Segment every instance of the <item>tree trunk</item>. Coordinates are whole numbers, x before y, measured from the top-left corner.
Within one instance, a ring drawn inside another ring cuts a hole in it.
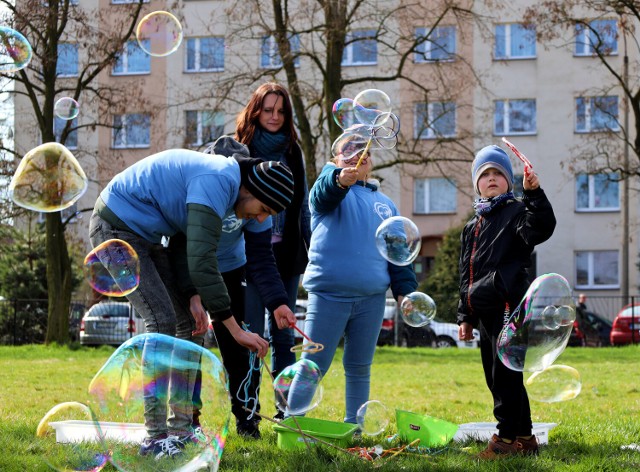
[[[60,212],[46,213],[46,243],[47,265],[48,313],[48,322],[45,342],[48,344],[54,342],[61,344],[67,343],[69,338],[69,311],[71,296],[71,263],[67,247],[65,235]]]

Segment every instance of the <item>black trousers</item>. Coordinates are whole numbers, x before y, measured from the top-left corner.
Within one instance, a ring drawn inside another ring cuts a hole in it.
[[[500,438],[513,439],[517,436],[528,436],[532,434],[532,424],[529,400],[524,384],[522,372],[515,371],[506,367],[497,355],[497,341],[506,317],[500,312],[499,316],[487,317],[480,317],[480,348],[483,368],[487,385],[492,394],[494,404],[493,413],[498,422],[497,427]]]

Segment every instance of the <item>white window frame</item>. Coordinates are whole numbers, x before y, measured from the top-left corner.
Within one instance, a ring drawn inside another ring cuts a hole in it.
[[[617,40],[618,29],[617,20],[613,19],[598,19],[589,22],[589,27],[582,23],[576,23],[575,28],[575,41],[574,56],[582,56],[591,57],[598,54],[597,53],[594,43],[597,39],[596,35],[604,36],[605,41],[608,36],[612,36],[613,46],[610,51],[605,50],[600,54],[607,55],[618,55],[618,38]],[[606,31],[606,27],[614,26],[614,30],[611,32]],[[608,46],[605,42],[604,46]]]
[[[113,76],[136,75],[149,75],[151,72],[151,57],[140,46],[137,40],[129,40],[123,45],[123,49],[119,53],[117,63],[113,65],[111,72]],[[143,57],[147,62],[147,66],[145,70],[135,71],[130,71],[130,65],[129,65],[131,54],[130,46],[143,54],[139,57]],[[122,71],[115,71],[118,63],[122,63]],[[148,38],[145,42],[149,42]],[[146,49],[150,49],[149,45]]]
[[[597,250],[593,251],[585,250],[584,251],[575,251],[575,260],[574,267],[575,271],[576,289],[618,289],[620,286],[620,250]],[[615,268],[614,266],[616,282],[607,284],[599,284],[596,282],[597,274],[597,270],[602,268],[603,264],[599,261],[595,261],[598,255],[602,256],[605,253],[615,254],[615,261],[611,261],[608,263],[615,263]],[[578,263],[581,255],[586,258],[587,283],[580,283],[578,273]]]
[[[61,63],[66,65],[69,63],[66,61],[61,61],[61,54],[60,47],[71,47],[75,55],[75,71],[70,73],[61,73],[56,70],[56,76],[61,78],[70,77],[78,77],[79,73],[79,49],[77,43],[67,42],[62,42],[58,44],[58,57],[57,70]]]
[[[225,45],[224,37],[218,36],[206,36],[204,37],[193,37],[187,38],[187,41],[185,55],[184,71],[187,73],[210,72],[220,72],[224,71],[225,56],[224,43]],[[202,60],[201,43],[207,39],[213,39],[222,40],[222,66],[215,66],[210,68],[202,67]],[[194,66],[189,69],[189,50],[191,44],[194,44]]]
[[[262,37],[260,60],[260,68],[265,69],[277,69],[282,67],[282,60],[279,51],[278,45],[275,36],[271,35]],[[294,34],[289,37],[289,43],[291,52],[295,55],[294,60],[294,67],[299,67],[300,63],[300,59],[298,55],[300,51],[300,39],[298,34]]]
[[[415,35],[417,40],[422,37],[425,39],[416,46],[416,52],[414,55],[414,63],[454,62],[457,46],[457,32],[455,26],[439,26],[432,28],[428,38],[425,37],[427,33],[427,28],[416,28]],[[447,58],[432,57],[442,52]],[[445,45],[439,41],[444,38]]]
[[[111,4],[125,4],[138,3],[139,0],[111,0]],[[150,0],[143,0],[143,3],[149,3]]]
[[[503,100],[494,100],[494,112],[493,121],[494,135],[498,136],[521,135],[535,135],[537,132],[537,104],[536,99],[507,99]],[[533,103],[533,129],[524,131],[515,131],[511,129],[512,116],[514,104],[521,103]],[[503,129],[498,129],[498,124],[497,120],[499,104],[502,104],[502,115]]]
[[[414,200],[413,214],[443,214],[456,213],[457,209],[457,187],[455,183],[449,179],[442,177],[429,177],[431,178],[414,179],[414,190],[413,194]],[[448,190],[447,188],[452,190],[452,195],[447,194],[446,197],[450,196],[453,198],[446,198],[440,201],[452,203],[450,207],[440,210],[431,208],[438,203],[432,202],[431,195],[433,190],[439,194]],[[432,183],[434,187],[437,185],[445,185],[445,188],[439,187],[432,189]],[[419,192],[422,192],[422,198],[419,198]]]
[[[519,30],[521,29],[526,31],[532,28],[523,23],[502,23],[495,25],[494,36],[494,59],[499,60],[508,60],[531,59],[537,57],[537,49],[535,28],[529,33],[532,35],[533,43],[528,45],[533,45],[533,54],[515,54],[512,50],[512,46],[514,39],[514,34],[516,29]],[[498,46],[500,38],[504,38],[504,43],[503,48],[504,52],[503,56],[498,54]],[[504,27],[504,35],[499,34],[498,30]]]
[[[117,149],[140,148],[146,148],[150,147],[151,133],[151,118],[149,114],[141,113],[133,113],[129,114],[114,115],[113,118],[112,148]],[[148,142],[144,143],[128,143],[127,134],[128,121],[137,120],[139,116],[146,120],[146,125],[148,128],[147,132],[148,138]],[[122,138],[123,144],[117,144],[118,133],[124,133]],[[122,123],[121,125],[116,124],[118,119],[120,119]]]
[[[346,35],[346,42],[341,65],[344,66],[356,66],[377,65],[377,58],[378,54],[377,50],[376,29],[359,29],[351,32]],[[371,61],[357,61],[354,55],[354,48],[359,47],[366,47],[363,45],[369,42],[370,40],[375,47],[375,60]]]
[[[187,143],[189,146],[196,147],[211,143],[213,141],[204,141],[204,134],[205,124],[206,118],[205,114],[211,114],[213,119],[215,128],[221,128],[221,132],[213,138],[216,139],[224,134],[224,113],[219,111],[209,110],[187,110],[185,113],[185,117],[186,127],[185,134],[189,139],[189,114],[196,113],[196,130],[195,128],[196,142],[192,141]]]
[[[619,179],[616,174],[589,174],[581,173],[576,175],[575,195],[576,201],[575,212],[619,212],[621,207],[620,202],[620,184]],[[598,206],[598,196],[604,193],[601,185],[613,185],[617,194],[617,205],[613,206],[603,207]],[[583,187],[580,181],[586,178],[587,194],[587,206],[579,206],[579,196]],[[606,183],[600,183],[601,179]]]
[[[443,137],[455,137],[457,133],[457,110],[455,102],[446,101],[442,102],[416,103],[414,111],[414,139],[435,139]],[[439,119],[453,113],[453,130],[444,134],[437,134],[437,124]],[[445,109],[452,106],[452,109],[447,110]],[[431,117],[435,117],[432,121]]]
[[[608,96],[584,97],[577,97],[575,100],[576,111],[575,130],[576,133],[582,133],[605,132],[611,131],[615,132],[620,131],[619,118],[619,100],[618,96],[612,95]],[[616,122],[612,128],[606,128],[595,127],[593,119],[599,109]],[[607,99],[615,99],[615,115],[611,115],[608,110],[604,110],[599,106],[598,102]]]

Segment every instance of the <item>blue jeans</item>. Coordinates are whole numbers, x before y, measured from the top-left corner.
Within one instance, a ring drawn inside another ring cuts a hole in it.
[[[180,294],[173,275],[167,252],[162,245],[149,242],[135,233],[114,227],[94,212],[91,217],[89,233],[91,242],[94,247],[109,239],[120,239],[131,245],[138,255],[140,275],[140,281],[137,288],[126,297],[144,320],[147,333],[157,333],[188,340],[192,340],[201,345],[203,338],[193,339],[191,334],[196,325],[189,308],[189,301]],[[149,387],[144,391],[145,405],[145,426],[149,437],[154,438],[172,432],[188,431],[192,422],[192,404],[193,388],[196,380],[197,368],[177,371],[170,366],[179,365],[177,357],[187,354],[173,351],[170,343],[150,340],[143,348],[142,360],[145,383]],[[110,272],[111,259],[118,258],[119,254],[108,251],[102,254],[101,261]],[[171,411],[167,412],[166,400]],[[176,388],[181,384],[188,388]],[[128,270],[132,271],[136,268],[132,266]],[[157,378],[157,382],[147,382]]]
[[[279,329],[276,324],[273,313],[269,311],[268,326],[269,339],[272,354],[271,361],[272,371],[277,374],[290,365],[296,362],[296,355],[289,350],[295,345],[295,338],[292,328]],[[262,335],[265,331],[265,307],[261,299],[256,285],[250,282],[247,283],[245,314],[245,322],[249,324],[250,330],[255,333]],[[284,279],[283,282],[289,299],[288,306],[295,314],[295,309],[299,283],[299,276]]]
[[[386,294],[381,293],[356,301],[337,301],[329,300],[315,293],[309,293],[305,331],[311,340],[324,345],[324,350],[314,353],[304,352],[301,357],[317,363],[324,377],[330,367],[340,340],[344,335],[344,349],[343,364],[345,372],[346,390],[346,413],[344,421],[350,423],[356,423],[357,410],[369,400],[370,380],[370,371],[384,314]],[[306,393],[298,390],[294,380],[288,398],[291,409],[298,409],[311,400]]]

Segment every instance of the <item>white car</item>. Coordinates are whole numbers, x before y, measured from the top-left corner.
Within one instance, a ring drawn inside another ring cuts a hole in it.
[[[439,348],[457,347],[462,348],[475,348],[479,346],[479,330],[473,329],[474,340],[469,342],[460,341],[458,338],[458,325],[456,324],[435,319],[423,327],[412,327],[403,322],[400,325],[399,341],[401,346],[410,347],[421,346]]]

